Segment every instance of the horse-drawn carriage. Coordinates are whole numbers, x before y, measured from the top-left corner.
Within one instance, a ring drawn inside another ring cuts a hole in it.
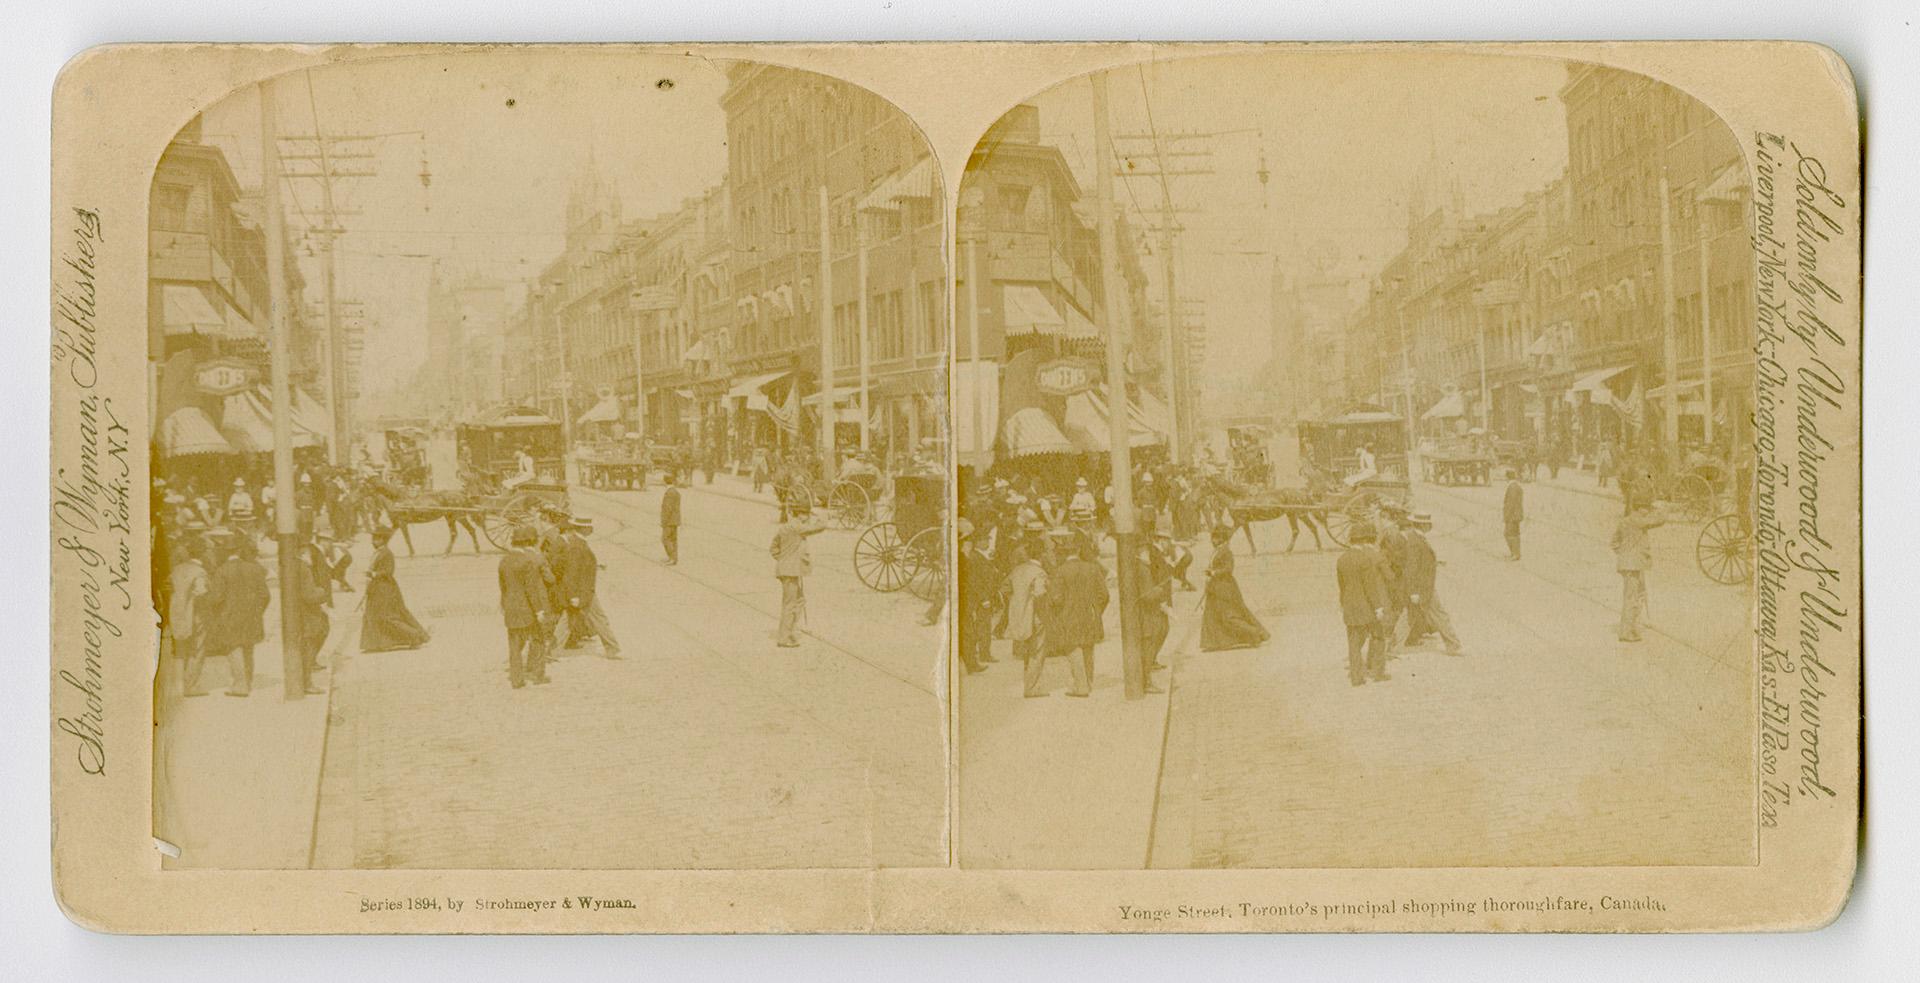
[[[1435,444],[1430,451],[1421,455],[1425,480],[1431,483],[1447,485],[1488,485],[1497,460],[1491,449],[1479,440],[1467,438],[1448,440]]]
[[[407,426],[387,429],[384,433],[385,443],[385,475],[402,486],[421,487],[430,483],[431,474],[427,459],[427,448],[431,438],[429,433],[423,428]]]
[[[824,511],[839,528],[850,530],[888,518],[885,476],[876,470],[855,470],[841,475],[832,481],[791,472],[776,475],[773,492],[779,500],[790,505],[804,503],[814,512]]]
[[[637,436],[629,435],[620,439],[596,441],[585,448],[576,456],[576,465],[581,482],[588,487],[598,489],[640,489],[645,487],[645,479],[652,462]]]
[[[1234,529],[1245,533],[1250,549],[1256,549],[1252,523],[1287,519],[1293,533],[1290,550],[1304,527],[1320,545],[1320,530],[1324,530],[1335,545],[1346,546],[1352,525],[1373,519],[1378,505],[1384,501],[1406,502],[1410,499],[1404,422],[1398,417],[1378,407],[1357,405],[1342,415],[1319,421],[1301,421],[1298,427],[1302,464],[1300,485],[1273,487],[1216,477],[1209,480],[1203,491],[1205,511],[1225,515]]]
[[[861,581],[870,588],[884,593],[907,589],[916,596],[929,601],[945,592],[946,576],[946,525],[942,519],[946,502],[945,476],[931,474],[897,475],[892,482],[894,505],[889,520],[876,522],[863,531],[853,547],[854,570]]]
[[[412,552],[410,525],[444,521],[449,533],[447,552],[451,553],[463,528],[472,539],[477,553],[482,534],[495,548],[508,549],[516,525],[551,526],[571,517],[565,473],[564,441],[560,423],[531,409],[513,406],[456,427],[456,445],[461,467],[461,489],[432,489],[374,478],[368,489]],[[531,464],[530,472],[520,463],[523,452]]]

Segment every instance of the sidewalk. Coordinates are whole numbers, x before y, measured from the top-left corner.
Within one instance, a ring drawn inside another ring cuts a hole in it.
[[[1031,699],[1023,697],[1022,665],[1011,658],[1011,642],[995,639],[992,652],[998,660],[981,673],[960,676],[958,855],[963,867],[1026,869],[1142,869],[1146,864],[1154,819],[1156,791],[1167,727],[1168,695],[1159,693],[1131,702],[1124,698],[1117,606],[1110,604],[1106,618],[1108,642],[1096,647],[1092,696],[1086,700],[1065,697],[1070,672],[1063,659],[1048,659],[1044,681],[1050,695]],[[1171,630],[1160,661],[1168,664],[1191,643],[1198,630],[1200,592],[1176,592]],[[1172,689],[1171,671],[1156,675],[1162,688]]]
[[[360,627],[359,593],[335,594],[332,625],[320,662],[326,666],[311,681],[328,692],[289,701],[283,695],[282,651],[279,634],[279,588],[271,553],[261,561],[268,567],[273,600],[263,617],[269,635],[255,650],[253,687],[246,699],[226,696],[229,674],[226,658],[208,658],[200,682],[209,695],[187,699],[174,692],[165,695],[172,713],[170,725],[155,732],[156,768],[165,767],[171,791],[156,788],[156,801],[163,804],[154,834],[180,848],[180,856],[164,861],[167,869],[303,869],[309,866],[315,810],[334,677],[341,652],[357,647]],[[363,571],[366,557],[356,555],[355,572]]]

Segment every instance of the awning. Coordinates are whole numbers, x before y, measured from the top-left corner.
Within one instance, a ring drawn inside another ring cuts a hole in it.
[[[1620,366],[1595,371],[1583,376],[1568,389],[1568,393],[1583,392],[1593,392],[1602,389],[1608,381],[1622,373],[1628,371],[1633,366]]]
[[[747,378],[736,382],[726,395],[727,399],[745,399],[749,410],[767,411],[770,406],[764,387],[791,374],[783,371]]]
[[[1747,194],[1747,177],[1744,163],[1735,163],[1723,168],[1697,195],[1698,201],[1738,203],[1744,200]]]
[[[1074,453],[1077,449],[1044,410],[1037,407],[1027,407],[1016,412],[1006,421],[1001,435],[1010,457],[1017,458],[1025,456],[1050,453]]]
[[[1110,411],[1107,401],[1105,387],[1071,395],[1066,401],[1065,420],[1067,433],[1075,440],[1081,450],[1091,453],[1105,453],[1111,451]],[[1128,414],[1130,422],[1128,442],[1131,447],[1149,446],[1166,441],[1165,432],[1155,428],[1146,409],[1138,402],[1129,401]]]
[[[188,406],[174,411],[162,423],[159,432],[159,442],[163,455],[168,458],[210,454],[231,454],[237,452],[205,413],[200,408]]]
[[[164,284],[162,288],[162,308],[163,330],[166,335],[197,334],[218,337],[228,336],[228,322],[209,300],[200,288],[185,284]]]
[[[1038,333],[1043,334],[1064,334],[1066,321],[1038,288],[1024,285],[1009,285],[1004,288],[1004,322],[1008,334]]]
[[[682,362],[697,362],[712,359],[704,337],[682,352]]]
[[[588,424],[617,422],[621,417],[621,406],[618,396],[610,395],[601,399],[585,413],[576,422],[582,425]]]
[[[323,443],[332,429],[332,417],[324,405],[314,397],[302,390],[294,389],[292,393],[294,428],[296,432],[304,432],[311,435],[319,443]],[[296,440],[296,446],[301,444]]]
[[[264,387],[227,396],[223,403],[220,429],[234,449],[243,453],[270,453],[274,448],[272,400],[270,393]],[[324,426],[325,414],[316,401],[298,390],[293,390],[291,426],[291,445],[296,448],[318,446],[325,442],[324,432],[316,426]],[[302,398],[309,408],[302,419]]]
[[[1436,420],[1460,417],[1465,415],[1464,401],[1462,395],[1458,393],[1450,393],[1437,402],[1422,415],[1422,420]]]
[[[1008,335],[1040,334],[1071,339],[1097,339],[1101,332],[1089,319],[1070,306],[1063,311],[1055,306],[1038,287],[1016,284],[1007,286],[1003,290],[1004,306],[1003,319]]]
[[[900,198],[934,198],[934,177],[931,156],[922,158],[914,164],[883,179],[859,201],[860,210],[889,209],[896,207]]]
[[[233,448],[242,453],[270,453],[273,449],[273,429],[267,408],[257,401],[252,390],[226,396],[223,404],[220,430]]]

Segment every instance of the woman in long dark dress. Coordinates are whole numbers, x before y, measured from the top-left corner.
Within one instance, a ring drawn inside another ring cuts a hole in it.
[[[366,652],[380,652],[404,649],[417,649],[429,639],[430,633],[421,626],[407,607],[394,575],[396,565],[394,556],[388,545],[393,532],[390,527],[374,529],[372,542],[377,549],[370,566],[368,587],[365,596],[365,613],[361,637],[361,651]]]
[[[1230,542],[1233,531],[1232,527],[1218,526],[1210,533],[1214,551],[1207,570],[1208,577],[1204,595],[1201,651],[1219,651],[1253,647],[1268,640],[1271,636],[1248,608],[1234,574],[1234,563]]]

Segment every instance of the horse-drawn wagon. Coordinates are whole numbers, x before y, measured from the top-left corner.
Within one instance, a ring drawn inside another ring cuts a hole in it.
[[[890,519],[876,522],[863,531],[854,546],[853,558],[856,576],[873,591],[890,592],[905,588],[920,598],[930,601],[946,591],[946,524],[942,521],[946,500],[945,477],[934,474],[897,475],[892,482],[894,504]]]

